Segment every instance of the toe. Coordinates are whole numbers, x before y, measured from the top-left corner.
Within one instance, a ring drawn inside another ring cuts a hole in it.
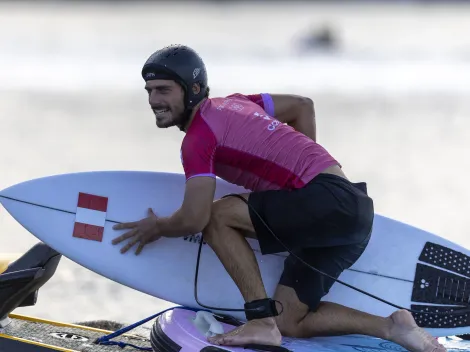
[[[224,345],[229,346],[235,344],[237,344],[233,342],[236,342],[236,339],[232,339],[234,338],[230,336],[224,336],[220,341],[220,345]]]
[[[212,344],[219,345],[220,345],[220,341],[221,337],[219,336],[215,336],[207,338],[207,341]]]
[[[434,346],[441,348],[444,348],[444,346],[438,341],[439,340],[433,337],[432,338],[431,336],[430,341]]]
[[[233,344],[234,340],[236,340],[236,337],[235,339],[231,336],[227,334],[221,334],[208,338],[208,340],[209,342],[215,345],[229,345]]]
[[[433,352],[446,352],[447,350],[444,346],[440,344],[441,343],[435,344],[434,343],[430,346],[431,348],[429,349]]]

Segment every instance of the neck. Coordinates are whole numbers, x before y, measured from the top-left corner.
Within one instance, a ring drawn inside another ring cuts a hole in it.
[[[195,107],[191,110],[189,118],[186,124],[182,126],[177,126],[181,129],[180,130],[186,133],[190,126],[194,118],[194,117],[200,106],[207,98],[203,98],[197,105],[193,106]]]

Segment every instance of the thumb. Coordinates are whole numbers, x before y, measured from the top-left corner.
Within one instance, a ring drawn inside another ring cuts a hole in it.
[[[153,212],[152,208],[148,208],[148,214],[149,216],[153,215],[155,216],[157,215]]]

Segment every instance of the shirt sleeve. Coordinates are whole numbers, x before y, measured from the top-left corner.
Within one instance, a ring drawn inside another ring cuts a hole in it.
[[[269,116],[274,117],[275,112],[274,107],[274,103],[271,95],[267,93],[263,93],[247,95],[242,94],[238,93],[236,93],[229,96],[227,97],[235,96],[242,97],[249,100],[254,103],[260,106]]]
[[[247,98],[261,107],[265,110],[267,114],[273,117],[275,112],[274,109],[274,103],[272,98],[270,94],[266,93],[261,93],[259,94],[245,95],[246,99]]]
[[[216,177],[214,169],[214,158],[217,145],[216,138],[210,127],[203,123],[198,123],[184,138],[181,149],[181,161],[185,172],[186,180],[199,176],[203,176]]]

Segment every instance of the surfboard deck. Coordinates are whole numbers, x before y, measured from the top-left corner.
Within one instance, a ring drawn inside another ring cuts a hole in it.
[[[93,343],[97,338],[107,335],[113,332],[105,330],[72,324],[46,320],[20,315],[15,315],[10,315],[11,323],[4,328],[0,328],[0,352],[47,352],[51,351],[84,352],[109,352],[122,351],[122,348],[118,346],[100,345]],[[130,333],[111,339],[113,341],[132,344],[139,347],[146,348],[150,348],[149,333],[149,327],[144,325],[134,330]]]
[[[119,253],[120,246],[112,246],[111,241],[123,232],[111,229],[115,223],[138,220],[146,216],[147,209],[151,206],[160,217],[170,215],[180,207],[184,193],[185,179],[183,174],[130,171],[98,171],[49,176],[17,184],[0,192],[0,202],[19,223],[40,240],[77,263],[112,280],[153,296],[185,306],[199,307],[193,297],[194,272],[200,235],[174,239],[165,238],[148,245],[138,257],[131,251],[123,255]],[[343,272],[339,279],[358,288],[403,307],[424,311],[415,315],[417,322],[435,336],[446,336],[470,333],[470,314],[462,314],[451,319],[431,313],[460,308],[470,302],[470,251],[441,237],[380,215],[376,214],[372,237],[366,251],[350,269]],[[242,296],[213,251],[204,244],[201,258],[198,288],[199,298],[205,305],[229,308],[242,308],[244,303]],[[395,308],[342,285],[336,282],[323,300],[335,302],[376,315],[388,316]],[[268,294],[272,296],[283,268],[283,262],[287,253],[261,256],[257,240],[248,240],[257,258]],[[215,199],[230,193],[244,193],[249,191],[218,179]],[[234,318],[245,320],[243,312],[233,312]]]

